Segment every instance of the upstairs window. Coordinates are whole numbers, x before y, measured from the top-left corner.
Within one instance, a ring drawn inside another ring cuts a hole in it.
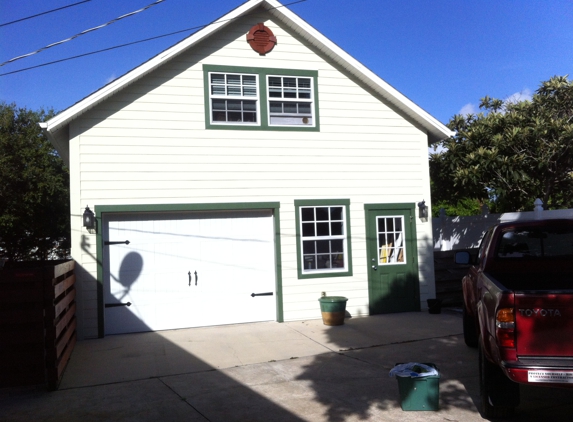
[[[207,129],[226,130],[262,130],[285,131],[319,131],[319,113],[317,81],[319,71],[210,65],[203,64],[205,97],[205,124]]]
[[[300,126],[313,126],[313,95],[312,78],[304,77],[298,77],[268,76],[268,83],[269,119],[269,125],[274,126],[287,126],[291,125]]]
[[[236,124],[257,124],[260,120],[258,117],[259,113],[258,106],[258,88],[257,75],[223,73],[209,73],[210,87],[211,119],[212,124],[223,124],[227,123]]]

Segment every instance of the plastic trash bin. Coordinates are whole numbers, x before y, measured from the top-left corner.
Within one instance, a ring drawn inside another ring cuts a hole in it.
[[[435,411],[439,410],[439,380],[440,376],[438,371],[438,375],[411,377],[397,376],[399,391],[401,408],[405,411]],[[437,370],[436,364],[428,363],[424,363],[424,365],[430,366]]]

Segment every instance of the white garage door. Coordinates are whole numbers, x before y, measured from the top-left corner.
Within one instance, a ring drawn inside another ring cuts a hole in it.
[[[104,267],[105,334],[127,333],[235,323],[276,320],[274,243],[272,211],[264,211],[202,212],[167,214],[137,214],[104,216],[104,253],[107,263]]]

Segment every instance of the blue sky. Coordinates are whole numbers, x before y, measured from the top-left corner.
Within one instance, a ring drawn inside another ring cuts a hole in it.
[[[486,95],[503,99],[516,95],[526,97],[536,90],[541,82],[555,75],[573,74],[573,0],[558,0],[308,0],[288,6],[289,8],[399,91],[445,124],[457,113],[477,110],[479,99]],[[35,110],[44,107],[62,110],[192,33],[187,32],[120,49],[0,77],[0,100]],[[166,0],[148,10],[35,55],[0,67],[1,74],[117,45],[207,24],[243,3],[239,0]],[[151,4],[156,0],[92,0],[82,4],[32,19],[0,27],[0,62],[28,53]],[[82,0],[0,0],[0,25],[11,21],[75,3]],[[286,5],[293,0],[281,0]]]

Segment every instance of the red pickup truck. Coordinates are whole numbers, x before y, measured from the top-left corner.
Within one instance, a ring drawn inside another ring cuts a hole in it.
[[[469,272],[462,281],[464,299],[463,314],[464,341],[469,347],[479,347],[479,372],[481,403],[481,413],[486,418],[509,417],[519,403],[519,383],[556,387],[573,387],[573,220],[559,220],[520,221],[501,223],[488,230],[482,240],[477,257],[472,256],[467,250],[455,253],[456,264],[470,264]]]

